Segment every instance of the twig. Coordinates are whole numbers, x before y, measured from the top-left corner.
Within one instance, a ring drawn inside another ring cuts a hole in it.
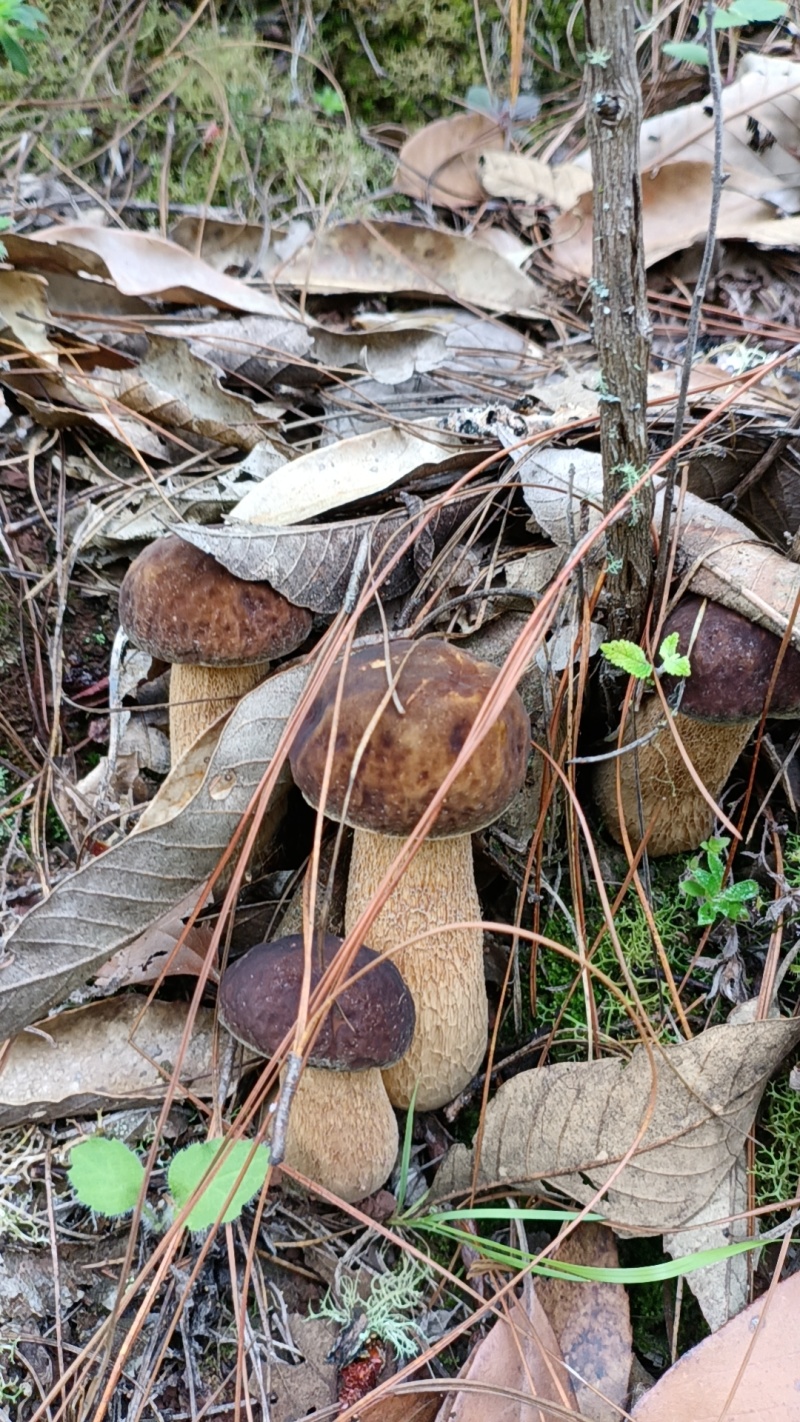
[[[706,0],[704,12],[706,20],[706,46],[709,60],[710,94],[713,108],[714,150],[711,203],[704,252],[694,292],[688,321],[684,360],[672,434],[672,445],[677,444],[683,433],[693,361],[697,343],[703,302],[713,259],[722,190],[726,177],[722,171],[723,139],[722,85],[716,46],[716,33],[713,23],[715,7],[711,0]],[[660,609],[666,592],[666,575],[675,482],[677,477],[678,459],[677,453],[670,462],[663,490],[663,506],[654,591],[654,605]]]
[[[287,1056],[280,1094],[275,1107],[273,1129],[271,1143],[271,1163],[276,1166],[281,1164],[285,1154],[286,1134],[291,1106],[302,1072],[303,1058],[291,1051]]]

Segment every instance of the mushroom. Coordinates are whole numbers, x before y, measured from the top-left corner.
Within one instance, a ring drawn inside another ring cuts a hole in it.
[[[689,594],[683,597],[665,622],[662,634],[679,633],[678,651],[690,655],[691,674],[684,683],[682,697],[672,723],[696,771],[712,799],[717,801],[741,752],[761,719],[781,642],[777,635],[725,606]],[[602,761],[595,772],[594,794],[608,829],[618,841],[622,839],[617,804],[617,767],[619,771],[625,826],[635,847],[645,827],[653,825],[647,846],[649,854],[659,856],[695,849],[713,831],[714,811],[697,789],[667,724],[657,729],[665,717],[660,697],[652,694],[626,726],[626,741],[641,740],[655,730],[653,737],[638,747],[639,793],[637,789],[633,752]],[[800,653],[791,645],[786,650],[769,703],[769,716],[792,717],[800,714]],[[662,679],[666,694],[675,687],[674,679]],[[639,818],[638,792],[641,796],[642,823]]]
[[[370,967],[362,977],[344,987],[323,1020],[304,1067],[291,1106],[284,1154],[287,1164],[348,1202],[358,1201],[383,1186],[397,1157],[399,1139],[397,1123],[379,1069],[399,1060],[411,1041],[415,1021],[413,1000],[396,966],[362,945],[353,960],[353,972]],[[304,968],[304,945],[302,935],[292,935],[275,941],[258,943],[226,970],[218,987],[219,1020],[235,1038],[262,1055],[272,1056],[296,1023]],[[332,935],[317,935],[312,943],[311,990],[339,952],[343,940]]]
[[[355,925],[455,761],[498,671],[441,640],[391,642],[389,665],[384,648],[364,647],[333,667],[300,728],[290,755],[293,777],[307,800],[318,809],[340,681],[342,690],[330,781],[323,812],[355,827],[345,915],[347,932]],[[392,955],[413,995],[418,1022],[409,1053],[383,1075],[391,1102],[408,1108],[416,1088],[416,1107],[432,1110],[451,1100],[471,1080],[481,1064],[487,1045],[488,1005],[484,978],[481,912],[474,877],[470,835],[498,817],[524,782],[530,737],[529,718],[515,690],[477,750],[448,791],[436,823],[374,921],[369,936],[373,949]],[[404,947],[407,942],[432,929],[442,930]]]
[[[173,764],[208,726],[262,680],[271,659],[293,652],[307,637],[313,621],[309,610],[295,606],[264,582],[250,582],[234,576],[211,556],[172,534],[149,545],[131,564],[120,588],[119,611],[121,626],[137,647],[172,666],[170,681],[170,733]]]

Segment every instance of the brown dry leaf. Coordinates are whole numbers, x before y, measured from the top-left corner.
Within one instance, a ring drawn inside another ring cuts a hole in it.
[[[204,896],[203,888],[190,890],[183,900],[102,966],[94,978],[94,989],[108,996],[127,987],[134,987],[157,982],[162,975],[171,976],[179,975],[198,976],[204,967],[215,925],[207,920],[194,923],[176,952],[177,943],[184,933],[186,920]],[[216,983],[218,976],[216,969],[212,969],[209,980]]]
[[[446,340],[442,332],[420,326],[416,329],[407,327],[361,332],[333,332],[317,326],[314,331],[315,356],[326,371],[336,367],[362,368],[376,380],[388,385],[400,384],[416,375],[436,369],[444,363],[447,355]]]
[[[524,203],[533,207],[549,206],[564,212],[573,208],[584,194],[591,191],[592,180],[590,171],[574,163],[548,164],[542,160],[510,152],[483,152],[479,164],[480,179],[488,195]]]
[[[339,224],[317,234],[271,276],[276,285],[322,294],[342,293],[375,294],[406,293],[461,302],[469,306],[539,318],[546,317],[551,300],[546,293],[508,261],[462,235],[388,219],[369,223],[353,222]]]
[[[251,386],[255,391],[266,386],[296,361],[303,364],[314,343],[312,334],[302,322],[289,316],[278,318],[250,315],[245,317],[193,322],[161,322],[149,329],[165,337],[185,339],[195,356],[211,363],[246,386]]]
[[[632,1356],[632,1338],[629,1297],[624,1285],[543,1277],[536,1281],[537,1296],[552,1326],[563,1357],[570,1369],[578,1409],[583,1417],[594,1422],[617,1422],[627,1399]],[[602,1268],[620,1267],[615,1235],[606,1227],[596,1222],[581,1222],[561,1243],[553,1257],[565,1262]]]
[[[361,1422],[434,1422],[442,1400],[442,1394],[434,1392],[422,1394],[415,1396],[412,1391],[397,1395],[388,1395],[374,1403],[360,1406],[358,1415]]]
[[[465,113],[432,122],[416,132],[403,144],[398,156],[398,165],[393,182],[395,190],[415,199],[457,210],[482,203],[487,197],[479,175],[478,160],[482,151],[503,150],[504,141],[503,130],[488,114]]]
[[[643,231],[646,262],[648,266],[704,237],[711,189],[711,171],[705,163],[680,160],[666,164],[654,172],[645,171],[642,176]],[[568,271],[589,278],[592,271],[592,191],[585,193],[571,211],[564,212],[553,222],[551,251],[554,262]],[[779,228],[787,224],[774,221],[769,203],[736,190],[735,186],[726,185],[722,192],[717,229],[718,239],[749,238],[752,229]]]
[[[249,451],[264,440],[267,427],[274,424],[284,412],[282,408],[266,402],[257,406],[250,400],[223,389],[213,365],[193,353],[184,340],[151,334],[147,339],[147,353],[133,370],[120,372],[117,380],[116,397],[122,405],[147,419],[152,424],[176,430],[185,438],[199,436],[223,446]]]
[[[689,1222],[733,1168],[752,1125],[766,1080],[800,1039],[800,1020],[783,1019],[713,1027],[688,1042],[653,1049],[656,1089],[653,1114],[633,1157],[602,1198],[602,1211],[622,1227],[663,1231]],[[524,1072],[502,1085],[487,1109],[477,1179],[478,1187],[548,1186],[583,1204],[593,1199],[637,1139],[646,1119],[653,1083],[653,1067],[644,1046],[638,1046],[630,1061],[603,1059],[588,1063],[564,1063]],[[438,1199],[471,1188],[475,1154],[462,1144],[452,1148],[436,1177],[434,1189]]]
[[[637,1422],[720,1422],[724,1416],[725,1422],[798,1422],[800,1407],[800,1273],[779,1282],[772,1293],[761,1298],[715,1333],[684,1355],[636,1405],[632,1413]]]
[[[721,1247],[748,1237],[753,1226],[746,1214],[748,1203],[748,1181],[746,1155],[743,1151],[728,1176],[723,1179],[709,1200],[684,1228],[677,1232],[663,1234],[663,1250],[674,1259],[690,1254]],[[751,1261],[746,1253],[742,1253],[690,1273],[686,1277],[686,1283],[692,1291],[712,1332],[717,1330],[744,1308],[749,1296]]]
[[[273,587],[294,602],[320,614],[334,614],[342,609],[345,595],[359,589],[404,542],[416,519],[403,510],[379,516],[318,525],[257,528],[240,523],[225,527],[182,525],[174,530],[197,547],[211,554],[234,574],[250,581],[268,580]],[[416,544],[401,557],[381,587],[382,599],[397,598],[414,586],[420,570],[429,565],[482,496],[465,494],[449,501],[434,513]],[[419,519],[427,516],[425,504],[420,508]]]
[[[553,1329],[530,1283],[526,1288],[526,1299],[515,1299],[506,1319],[498,1320],[472,1354],[459,1377],[472,1384],[471,1390],[457,1391],[446,1399],[435,1422],[527,1422],[560,1422],[565,1410],[577,1411],[574,1394]],[[559,1405],[558,1413],[548,1406],[551,1402]]]
[[[297,1313],[289,1313],[288,1319],[292,1340],[303,1356],[302,1360],[289,1363],[277,1360],[263,1366],[263,1384],[268,1396],[270,1422],[294,1422],[331,1406],[335,1399],[336,1389],[336,1367],[328,1358],[336,1339],[336,1324],[330,1319],[304,1317]],[[254,1386],[254,1396],[259,1395]]]
[[[117,403],[116,382],[119,371],[109,371],[93,378],[43,370],[39,373],[6,373],[0,373],[0,381],[13,390],[20,403],[45,428],[76,428],[95,426],[122,445],[134,449],[151,458],[168,461],[171,449],[150,427],[127,412]]]
[[[284,261],[308,238],[311,228],[305,219],[292,219],[284,230],[271,231],[269,227],[251,223],[243,223],[221,217],[205,218],[186,215],[172,227],[170,238],[192,253],[196,253],[217,271],[239,272],[246,269],[249,276],[269,273],[279,262]]]
[[[287,463],[244,497],[231,512],[230,519],[250,525],[275,527],[303,523],[321,514],[381,492],[414,474],[428,473],[435,468],[448,468],[454,459],[457,467],[463,466],[465,455],[476,464],[480,458],[472,449],[466,450],[463,441],[432,425],[413,428],[388,427],[314,450]]]
[[[283,316],[283,308],[274,297],[256,290],[235,278],[221,273],[177,244],[154,234],[79,224],[66,224],[45,229],[30,237],[9,234],[4,240],[10,263],[46,274],[53,270],[110,279],[122,295],[157,298],[164,301],[184,304],[209,303],[220,307],[272,316]]]
[[[187,1017],[187,1007],[184,1003],[155,1001],[145,1006],[145,997],[131,994],[81,1007],[40,1023],[35,1031],[21,1033],[11,1045],[0,1070],[0,1127],[4,1128],[23,1121],[51,1121],[69,1115],[143,1105],[162,1099],[175,1064]],[[200,1095],[210,1096],[214,1011],[199,1009],[181,1072],[181,1082]]]
[[[0,270],[0,333],[6,326],[22,348],[42,361],[44,365],[53,367],[58,364],[58,353],[47,335],[47,325],[49,317],[47,297],[47,285],[41,277],[17,271]],[[13,347],[9,352],[7,339],[2,339],[0,346],[12,359],[13,371]]]
[[[203,884],[218,862],[266,770],[287,720],[302,692],[308,673],[306,666],[290,666],[276,672],[240,702],[225,725],[198,790],[171,818],[135,833],[58,884],[46,900],[32,909],[5,941],[8,958],[0,975],[0,1037],[9,1036],[35,1021],[98,971],[102,964],[180,901],[192,888]],[[284,770],[264,822],[274,832],[282,816],[289,776]]]

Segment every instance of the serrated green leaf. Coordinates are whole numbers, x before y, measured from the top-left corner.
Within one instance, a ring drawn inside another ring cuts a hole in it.
[[[662,52],[683,62],[708,66],[708,55],[704,45],[691,42],[668,42],[662,46]]]
[[[692,674],[688,657],[678,653],[678,633],[674,632],[663,640],[659,649],[659,655],[663,672],[669,675],[677,677],[686,677]]]
[[[648,680],[652,675],[653,668],[642,648],[635,643],[624,639],[619,639],[601,644],[600,649],[601,653],[610,664],[641,680]]]
[[[202,1179],[224,1152],[221,1163],[209,1178],[185,1222],[190,1230],[195,1231],[207,1228],[216,1222],[227,1223],[237,1218],[245,1206],[261,1188],[269,1165],[269,1151],[263,1144],[256,1147],[249,1164],[225,1211],[221,1214],[223,1206],[253,1150],[252,1143],[245,1140],[235,1142],[227,1148],[224,1139],[196,1143],[179,1152],[172,1160],[168,1174],[168,1185],[178,1210],[182,1209]]]
[[[135,1153],[120,1140],[98,1136],[94,1136],[71,1149],[68,1175],[72,1186],[80,1202],[97,1213],[112,1218],[129,1213],[136,1205],[144,1178],[144,1168]]]

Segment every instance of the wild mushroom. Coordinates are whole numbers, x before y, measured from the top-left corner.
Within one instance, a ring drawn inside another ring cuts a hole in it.
[[[120,588],[119,611],[121,626],[137,647],[172,665],[170,681],[170,736],[174,764],[202,731],[263,679],[270,660],[294,651],[307,637],[313,621],[309,610],[294,605],[264,582],[249,582],[235,576],[209,555],[173,534],[150,544],[131,564]]]
[[[690,655],[691,674],[684,683],[682,697],[672,724],[711,799],[717,801],[740,755],[763,713],[781,641],[775,634],[725,606],[687,594],[664,623],[664,635],[679,632],[678,651],[687,655],[695,626],[696,632]],[[639,792],[637,788],[633,752],[601,762],[594,776],[595,800],[612,835],[621,841],[616,778],[619,770],[625,826],[635,848],[644,828],[653,823],[647,851],[655,857],[695,849],[713,830],[714,812],[695,784],[666,723],[649,740],[638,746]],[[792,646],[787,647],[769,704],[769,716],[790,717],[800,715],[800,653]],[[626,740],[644,740],[665,718],[659,696],[650,695],[634,718],[626,726]],[[669,694],[675,683],[664,677],[664,691]],[[639,793],[641,797],[642,823],[639,818]]]
[[[391,1172],[398,1151],[398,1126],[379,1071],[400,1058],[411,1040],[414,1026],[414,1002],[396,966],[362,945],[353,962],[352,973],[373,965],[361,978],[345,987],[324,1019],[312,1047],[292,1102],[286,1140],[286,1163],[350,1203],[379,1190]],[[220,982],[218,998],[219,1020],[235,1038],[262,1055],[272,1056],[296,1023],[303,974],[304,948],[302,935],[257,944],[227,969]],[[312,947],[312,990],[338,953],[342,940],[332,935],[317,936]]]
[[[366,647],[355,651],[344,670],[336,663],[301,726],[290,756],[294,778],[306,799],[318,809],[340,678],[343,684],[331,778],[323,808],[326,815],[355,826],[346,905],[346,928],[350,932],[394,861],[405,837],[413,829],[451,768],[498,673],[495,668],[440,640],[391,642],[389,666],[384,648]],[[447,793],[435,826],[374,921],[369,936],[374,949],[392,955],[413,995],[418,1020],[409,1053],[383,1075],[392,1103],[407,1108],[417,1087],[416,1108],[433,1109],[451,1100],[477,1072],[486,1051],[488,1008],[484,977],[481,911],[474,879],[471,834],[496,820],[524,781],[530,736],[529,720],[519,695],[514,691],[474,755]],[[430,929],[442,930],[407,947],[403,944]],[[470,921],[474,927],[450,927]]]

